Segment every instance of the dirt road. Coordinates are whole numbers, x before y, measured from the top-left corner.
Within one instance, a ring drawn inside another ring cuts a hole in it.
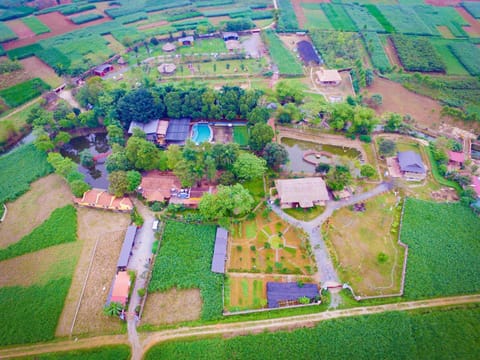
[[[185,327],[169,330],[147,333],[143,336],[142,347],[142,355],[158,342],[195,336],[220,335],[237,335],[260,331],[298,328],[331,319],[353,316],[358,316],[393,311],[403,311],[442,306],[451,306],[472,303],[480,303],[480,294],[472,295],[432,299],[354,308],[350,309],[327,311],[319,313],[273,319],[257,321],[250,321],[194,327]],[[16,347],[0,350],[0,359],[17,357],[50,352],[69,351],[106,345],[124,344],[128,343],[127,335],[118,335],[114,336],[104,336],[82,339],[77,341],[71,340],[52,343]]]

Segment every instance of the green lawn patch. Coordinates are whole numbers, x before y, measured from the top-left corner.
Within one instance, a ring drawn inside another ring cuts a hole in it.
[[[45,33],[50,32],[50,29],[42,22],[37,18],[33,16],[29,17],[27,17],[22,19],[23,24],[24,23],[37,35]]]
[[[461,5],[463,7],[474,17],[477,19],[480,19],[480,3],[476,2],[462,2]]]
[[[156,345],[147,352],[146,359],[172,358],[179,359],[210,359],[214,353],[216,359],[283,359],[287,358],[316,359],[320,350],[335,359],[346,359],[350,358],[361,359],[408,359],[447,358],[452,355],[457,358],[465,358],[474,359],[480,357],[480,329],[478,325],[480,318],[480,307],[449,310],[430,310],[411,312],[391,312],[380,314],[344,318],[324,321],[312,328],[300,329],[288,332],[278,332],[241,336],[225,339],[218,337],[207,339],[185,340],[166,342]]]
[[[0,97],[4,99],[8,106],[13,107],[17,107],[41,95],[45,90],[49,90],[51,87],[40,78],[34,78],[5,89],[0,90]]]
[[[42,224],[36,228],[30,233],[17,242],[12,244],[6,248],[0,249],[0,261],[37,251],[48,247],[68,242],[72,242],[76,240],[77,223],[76,210],[71,204],[54,210],[48,219]]]
[[[17,198],[29,189],[29,184],[39,178],[51,173],[53,169],[47,161],[47,157],[45,153],[36,149],[33,144],[23,146],[0,158],[0,202],[12,201]]]
[[[247,146],[248,144],[249,137],[248,130],[246,126],[234,126],[233,129],[233,141],[241,146]]]
[[[42,286],[36,285],[28,287],[8,287],[0,288],[0,322],[2,325],[2,330],[0,333],[0,345],[5,345],[46,341],[54,339],[58,320],[63,308],[65,299],[71,283],[71,278],[62,278],[57,280],[53,280]]]
[[[306,28],[311,29],[316,28],[314,29],[327,30],[334,30],[334,28],[321,8],[319,4],[302,3],[301,5],[304,10],[303,10],[306,20]]]
[[[405,204],[403,223],[401,230],[401,240],[409,246],[409,250],[405,288],[405,296],[410,299],[425,298],[435,296],[446,296],[473,293],[480,291],[480,243],[477,238],[480,233],[480,221],[469,208],[461,204],[434,203],[408,198]]]
[[[84,349],[67,352],[61,352],[41,354],[19,358],[17,359],[26,360],[96,360],[126,360],[130,359],[131,353],[130,347],[126,345],[118,345],[114,346],[107,346],[90,349]]]
[[[264,197],[265,196],[263,179],[261,178],[257,178],[259,179],[254,179],[243,183],[244,188],[246,188],[251,194],[254,198],[255,202],[257,202],[261,201]]]
[[[211,264],[215,239],[216,227],[211,225],[198,225],[169,221],[166,224],[158,255],[155,261],[152,277],[149,287],[149,291],[166,291],[174,287],[181,289],[199,288],[203,302],[202,315],[202,320],[209,320],[221,317],[222,311],[222,297],[223,275],[211,273]]]
[[[267,30],[264,34],[264,40],[268,47],[269,51],[272,61],[276,64],[281,75],[294,76],[304,76],[302,65],[300,63],[290,50],[288,50],[278,36],[271,30]]]
[[[255,238],[257,234],[257,229],[256,222],[252,221],[253,222],[247,222],[245,223],[245,227],[246,237],[249,239]]]
[[[446,179],[439,173],[438,166],[433,156],[432,150],[431,150],[429,146],[425,146],[424,148],[426,153],[427,153],[431,167],[432,174],[435,180],[440,184],[445,186],[455,188],[459,194],[462,190],[462,189],[458,183],[450,180]]]
[[[321,7],[326,16],[335,30],[344,31],[358,31],[356,26],[350,17],[345,11],[342,5],[340,4],[321,3]]]
[[[304,208],[297,208],[283,209],[284,212],[298,220],[307,221],[308,221],[312,220],[320,215],[324,212],[325,208],[326,207],[320,206],[315,206],[311,208],[302,209]]]
[[[454,44],[458,41],[454,40],[450,40],[437,38],[430,40],[438,53],[442,59],[446,66],[446,73],[449,75],[457,75],[468,76],[469,74],[468,72],[462,64],[458,59],[452,52],[450,48],[450,45]]]
[[[13,30],[6,24],[2,22],[0,22],[0,43],[12,40],[17,39],[17,36]]]

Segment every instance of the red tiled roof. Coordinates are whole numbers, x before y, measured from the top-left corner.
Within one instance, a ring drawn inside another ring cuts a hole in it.
[[[450,161],[459,163],[463,163],[465,160],[465,156],[463,152],[459,152],[449,151],[448,153],[449,159]]]
[[[116,276],[115,282],[112,291],[111,302],[118,302],[125,306],[127,301],[130,287],[130,277],[126,271],[120,271]]]
[[[171,173],[165,172],[161,172],[157,170],[153,170],[148,172],[142,176],[141,186],[142,190],[142,194],[149,202],[156,201],[163,201],[171,197],[171,188],[181,189],[181,184],[177,177]]]
[[[85,206],[113,210],[118,210],[129,211],[133,209],[133,204],[131,200],[127,197],[116,198],[116,197],[101,189],[92,189],[86,192],[85,192],[82,198],[74,198],[74,203]]]

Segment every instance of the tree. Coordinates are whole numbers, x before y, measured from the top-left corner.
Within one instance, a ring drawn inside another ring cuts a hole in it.
[[[258,123],[266,123],[268,120],[270,116],[270,112],[267,108],[263,107],[256,107],[251,111],[247,113],[248,124],[250,125],[254,125]]]
[[[331,169],[328,174],[327,179],[327,184],[330,189],[334,191],[341,191],[352,182],[352,177],[348,168],[344,166],[340,165],[336,165],[335,168]]]
[[[80,162],[83,166],[88,167],[92,167],[94,164],[93,156],[90,151],[89,149],[84,149],[79,153],[80,157]]]
[[[362,164],[360,171],[360,175],[363,177],[371,178],[375,176],[376,175],[376,171],[374,167],[369,164],[364,164],[363,166]]]
[[[127,191],[130,193],[134,192],[139,186],[141,182],[142,178],[141,174],[137,171],[133,170],[126,172],[127,181],[128,181]]]
[[[70,188],[74,196],[80,198],[82,197],[84,193],[90,189],[90,187],[85,181],[81,180],[75,180],[70,182],[69,181]]]
[[[324,174],[328,173],[331,167],[329,164],[325,163],[320,163],[316,166],[315,171],[319,173]]]
[[[48,152],[54,149],[56,147],[55,146],[48,133],[44,130],[40,128],[36,130],[35,129],[35,133],[36,137],[34,141],[34,144],[37,149],[43,151]]]
[[[68,174],[77,169],[77,164],[76,164],[70,159],[62,156],[61,154],[57,153],[49,153],[47,157],[47,161],[52,165],[55,170],[55,174],[56,173],[64,178],[67,178]]]
[[[261,153],[267,144],[271,142],[274,136],[273,128],[267,124],[262,123],[258,123],[253,126],[250,133],[249,144],[251,150],[256,152]]]
[[[71,138],[71,136],[69,133],[62,131],[61,131],[55,136],[54,140],[53,140],[56,147],[60,147],[65,144],[69,142]]]
[[[240,152],[240,148],[238,144],[234,143],[223,144],[218,143],[212,146],[212,155],[216,163],[217,169],[231,169],[234,163],[237,159]]]
[[[303,100],[304,96],[303,91],[298,88],[289,85],[288,81],[282,80],[277,83],[275,90],[276,95],[279,102],[283,104],[290,102],[295,102],[293,103],[300,104]]]
[[[144,139],[137,137],[132,137],[127,141],[126,152],[126,156],[130,163],[133,164],[134,168],[140,170],[151,170],[155,168],[157,164],[158,158],[158,150],[154,144]]]
[[[403,123],[403,119],[401,115],[396,113],[387,113],[386,116],[386,122],[384,128],[385,132],[397,132],[402,125]]]
[[[114,144],[118,144],[122,146],[126,145],[125,144],[125,139],[124,135],[123,130],[120,126],[114,125],[109,125],[108,127],[107,125],[108,138],[108,142],[111,146]]]
[[[241,181],[247,181],[259,178],[263,176],[266,170],[266,162],[265,160],[254,155],[246,152],[242,152],[238,157],[238,158],[233,165],[233,172],[237,178]]]
[[[289,156],[287,151],[284,146],[276,142],[272,142],[266,145],[262,156],[266,161],[268,166],[274,169],[278,169],[282,165],[286,164],[289,160]]]
[[[78,101],[82,107],[86,108],[90,105],[94,106],[97,104],[99,96],[104,92],[104,83],[102,79],[98,76],[94,76],[87,79],[84,86],[81,87],[78,91],[76,97]]]
[[[103,311],[106,316],[109,316],[114,317],[119,316],[123,309],[123,305],[121,303],[117,302],[111,302],[110,304],[104,307]]]
[[[177,163],[183,158],[182,155],[182,151],[178,145],[170,145],[166,151],[165,150],[167,161],[167,167],[170,169],[175,169]]]
[[[109,183],[109,189],[108,189],[110,193],[117,197],[121,197],[125,195],[128,191],[129,186],[129,182],[127,177],[127,173],[124,171],[117,171],[110,173],[108,177]]]
[[[371,133],[376,123],[378,122],[375,116],[375,113],[373,109],[368,108],[360,106],[354,107],[354,114],[353,118],[351,122],[351,126],[348,130],[349,133],[354,134],[367,134]]]
[[[142,87],[131,91],[118,101],[117,108],[117,115],[126,128],[131,121],[146,123],[156,118],[163,116],[164,112],[164,106],[161,102],[157,103],[152,93],[148,90]]]
[[[354,115],[354,108],[346,103],[339,103],[335,104],[329,120],[329,125],[335,130],[343,130],[347,123],[353,119]]]
[[[276,114],[276,120],[277,120],[281,123],[288,123],[295,122],[299,121],[302,117],[302,115],[299,109],[296,105],[292,103],[288,103],[283,106],[284,107],[279,107]]]
[[[391,156],[395,153],[396,147],[396,145],[394,141],[387,139],[381,139],[379,143],[379,151],[380,155],[385,156]]]
[[[207,220],[211,220],[220,219],[233,216],[241,216],[250,212],[254,204],[254,200],[248,191],[240,183],[233,186],[228,186],[218,185],[217,194],[205,193],[199,203],[199,210],[202,216]]]
[[[211,156],[207,156],[205,159],[205,170],[206,176],[207,178],[210,182],[214,180],[216,176],[216,163],[213,157]]]
[[[107,157],[106,164],[106,168],[109,173],[121,170],[125,171],[130,170],[132,166],[126,155],[125,148],[115,143],[112,147],[112,153]]]

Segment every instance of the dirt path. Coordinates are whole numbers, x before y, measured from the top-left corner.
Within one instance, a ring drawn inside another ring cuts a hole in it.
[[[69,103],[72,107],[80,109],[83,111],[85,111],[74,98],[70,90],[63,89],[58,95],[58,96]]]
[[[450,306],[480,302],[480,294],[472,295],[440,298],[397,303],[340,310],[328,311],[319,313],[257,321],[250,321],[194,327],[182,327],[177,329],[146,333],[141,345],[143,354],[155,344],[172,339],[178,339],[196,336],[219,335],[237,335],[268,330],[293,329],[331,319],[380,313],[391,311],[406,311],[425,308],[444,306]],[[90,348],[108,345],[128,344],[127,335],[115,335],[113,336],[103,336],[74,340],[70,340],[53,343],[21,346],[0,350],[0,358],[11,357],[30,356],[36,354]]]
[[[15,110],[0,118],[0,121],[6,120],[15,114],[36,103],[40,101],[42,98],[40,95],[39,97],[33,100],[28,102],[17,108]]]

